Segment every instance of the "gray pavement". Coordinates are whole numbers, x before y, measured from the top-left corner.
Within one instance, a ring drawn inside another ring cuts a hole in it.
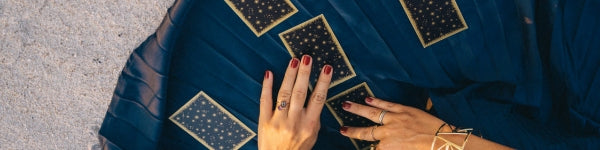
[[[98,143],[96,132],[99,128],[111,98],[119,74],[131,51],[156,29],[173,0],[0,0],[0,149],[89,149]]]

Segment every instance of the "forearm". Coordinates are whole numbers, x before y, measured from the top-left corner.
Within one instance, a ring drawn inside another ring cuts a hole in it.
[[[470,136],[465,146],[465,148],[466,150],[477,149],[491,149],[498,150],[503,149],[501,150],[508,149],[512,149],[512,148],[496,143],[479,137],[477,136]]]

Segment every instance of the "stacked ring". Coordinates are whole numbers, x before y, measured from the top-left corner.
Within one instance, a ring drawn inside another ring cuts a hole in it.
[[[383,119],[385,115],[388,111],[386,110],[382,110],[379,116],[379,124],[382,125],[383,125]]]

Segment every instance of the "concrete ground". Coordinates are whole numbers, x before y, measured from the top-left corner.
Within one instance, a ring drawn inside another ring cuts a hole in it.
[[[97,134],[110,100],[120,72],[132,50],[155,31],[173,0],[6,0],[0,0],[0,149],[93,149],[98,146]]]

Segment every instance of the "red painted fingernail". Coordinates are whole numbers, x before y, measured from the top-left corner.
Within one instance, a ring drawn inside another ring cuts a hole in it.
[[[326,65],[324,69],[325,74],[327,74],[327,75],[331,74],[332,70],[332,67],[330,65]]]
[[[296,68],[298,65],[298,60],[299,59],[293,58],[291,63],[291,67],[294,68]]]
[[[346,101],[344,101],[342,105],[343,108],[345,109],[349,109],[351,107],[351,103],[350,103]]]
[[[367,97],[365,100],[366,102],[371,103],[373,100],[373,98],[371,97]]]
[[[269,79],[270,75],[270,74],[269,70],[266,70],[265,73],[264,77],[265,79]]]
[[[309,65],[310,61],[311,61],[311,57],[308,55],[304,55],[302,59],[302,61],[304,64],[305,65]]]
[[[340,133],[345,134],[343,133],[347,133],[346,132],[348,128],[349,127],[344,126],[340,128]]]

